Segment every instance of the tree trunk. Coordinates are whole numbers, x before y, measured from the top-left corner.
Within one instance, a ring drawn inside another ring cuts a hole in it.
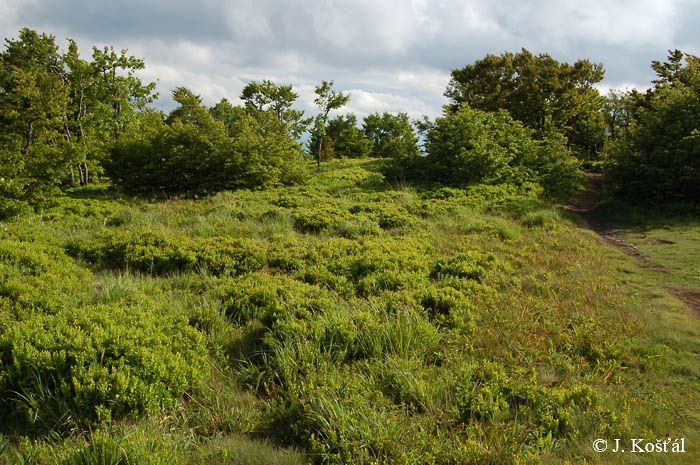
[[[324,115],[323,117],[322,124],[322,128],[319,141],[319,148],[317,156],[317,169],[320,173],[321,156],[323,143],[323,139],[325,135],[325,125],[328,116],[329,110],[327,110]]]
[[[84,185],[87,185],[89,181],[88,172],[88,167],[87,163],[84,163],[83,165],[84,181]]]
[[[81,186],[85,186],[84,177],[83,164],[81,163],[78,164],[79,176],[79,181]]]
[[[29,124],[25,149],[25,156],[29,155],[29,150],[31,145],[33,132],[33,122],[32,120]]]
[[[75,182],[74,172],[72,162],[70,165],[70,172],[69,179],[70,185],[72,188],[76,187]]]

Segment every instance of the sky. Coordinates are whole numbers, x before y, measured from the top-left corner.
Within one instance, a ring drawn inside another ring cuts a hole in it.
[[[361,117],[374,112],[407,112],[411,118],[439,116],[447,100],[443,95],[452,71],[491,54],[527,49],[536,54],[547,53],[558,61],[572,63],[581,58],[603,64],[606,74],[598,90],[648,87],[655,75],[649,66],[652,60],[664,61],[670,48],[700,56],[700,0],[276,0],[0,0],[0,34],[5,38],[15,38],[23,26],[53,35],[64,50],[67,38],[76,39],[82,56],[89,59],[93,45],[113,47],[145,60],[146,68],[139,75],[144,82],[158,81],[158,107],[167,111],[175,106],[170,94],[176,86],[184,86],[201,96],[204,103],[211,106],[224,97],[237,104],[242,88],[252,80],[270,79],[278,84],[291,84],[300,96],[295,107],[315,115],[314,87],[324,80],[335,80],[334,88],[352,94],[344,112],[352,112]]]

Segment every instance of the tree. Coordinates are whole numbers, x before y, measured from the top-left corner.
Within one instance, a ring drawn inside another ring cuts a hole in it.
[[[202,101],[200,96],[193,93],[190,89],[183,87],[177,87],[172,91],[173,100],[180,105],[170,112],[166,120],[167,123],[172,125],[175,120],[179,120],[185,124],[192,124],[201,127],[211,126],[216,121],[207,108],[202,105]]]
[[[353,114],[347,114],[345,115],[340,115],[328,121],[323,144],[323,152],[332,152],[332,155],[338,158],[364,158],[371,155],[373,143],[365,137],[364,131],[357,127],[357,117]],[[314,153],[318,152],[320,128],[316,128],[312,133],[309,145],[311,152]],[[322,153],[322,160],[328,157]],[[331,151],[327,150],[330,144]]]
[[[66,72],[66,78],[69,84],[69,93],[70,101],[64,113],[64,135],[69,153],[70,183],[71,187],[75,187],[75,180],[73,166],[77,166],[79,173],[79,181],[81,186],[87,185],[89,180],[88,171],[88,159],[95,157],[101,145],[100,138],[95,137],[96,124],[93,111],[97,103],[90,91],[96,86],[96,76],[90,63],[80,58],[77,45],[74,40],[68,38],[69,44],[68,50],[63,56]]]
[[[652,66],[658,77],[652,82],[654,86],[643,94],[636,92],[630,93],[631,107],[631,121],[625,129],[619,132],[611,151],[610,162],[606,170],[606,182],[609,189],[617,196],[637,201],[656,202],[682,201],[689,202],[700,202],[700,58],[677,50],[669,52],[668,62],[653,61]]]
[[[613,90],[611,90],[606,97],[605,103],[603,109],[605,115],[606,125],[610,130],[612,139],[616,138],[619,132],[624,132],[629,126],[633,119],[633,93]]]
[[[116,140],[129,123],[135,120],[136,110],[142,110],[146,104],[154,101],[158,95],[154,92],[156,84],[152,83],[144,85],[139,78],[135,76],[135,71],[146,68],[143,60],[126,54],[126,49],[117,54],[113,47],[105,47],[101,50],[94,46],[91,65],[93,73],[99,77],[94,87],[92,97],[99,106],[95,110],[95,116],[105,129],[112,134],[113,139]]]
[[[525,182],[539,182],[547,192],[553,193],[569,189],[575,184],[578,164],[566,148],[563,136],[555,134],[543,140],[533,138],[533,131],[514,119],[504,110],[492,112],[474,109],[465,104],[459,110],[448,112],[431,124],[426,133],[426,144],[427,156],[409,153],[394,159],[388,164],[385,173],[391,177],[433,181],[459,185],[475,183],[485,183],[489,184],[506,183],[521,184]]]
[[[396,116],[386,112],[381,115],[378,113],[371,114],[365,117],[363,121],[363,130],[367,139],[373,143],[372,156],[383,158],[410,157],[416,155],[419,151],[417,138],[406,113],[398,113]]]
[[[209,109],[210,114],[214,117],[215,120],[220,121],[225,125],[230,134],[235,122],[243,117],[247,113],[242,106],[233,106],[228,99],[224,97],[221,101]]]
[[[198,191],[210,192],[241,187],[262,188],[280,184],[295,184],[305,181],[306,173],[302,152],[296,140],[277,126],[271,128],[247,112],[241,112],[226,125],[224,121],[215,119],[210,110],[203,106],[200,97],[187,88],[179,87],[173,91],[173,98],[180,105],[165,118],[161,113],[149,110],[140,113],[136,119],[111,146],[111,156],[105,167],[108,174],[116,185],[133,192],[145,192],[159,190],[171,192]],[[221,104],[218,109],[224,117],[236,110]],[[275,117],[272,122],[279,124]]]
[[[581,140],[582,121],[591,121],[591,115],[600,111],[603,103],[593,85],[602,80],[604,73],[602,65],[579,59],[572,65],[560,63],[547,54],[534,55],[525,49],[519,53],[508,52],[499,56],[489,55],[473,64],[452,71],[452,77],[444,95],[451,99],[450,111],[458,111],[462,103],[468,103],[472,108],[488,111],[507,110],[511,116],[535,131],[535,136],[541,139],[554,132],[558,132],[566,137],[568,145],[578,136],[579,144],[586,146],[587,151],[598,142]]]
[[[317,117],[317,125],[319,132],[318,136],[320,141],[317,156],[317,167],[320,172],[321,154],[323,143],[323,136],[325,136],[326,124],[329,112],[335,109],[339,109],[348,102],[350,95],[332,90],[333,81],[328,82],[324,80],[319,86],[316,86],[315,91],[317,97],[314,101],[319,108],[321,112]]]
[[[40,201],[53,192],[60,182],[60,174],[66,163],[65,152],[61,135],[64,121],[64,112],[69,99],[68,88],[63,69],[63,61],[56,45],[54,36],[40,34],[26,28],[20,31],[18,40],[6,40],[6,50],[0,54],[0,160],[0,216],[10,215],[25,206]]]
[[[245,107],[251,115],[258,117],[264,113],[273,113],[285,132],[286,131],[295,138],[299,138],[311,122],[311,118],[303,118],[304,112],[292,109],[292,106],[298,97],[298,94],[292,91],[292,86],[288,85],[278,86],[271,81],[265,80],[261,83],[253,81],[246,85],[243,90],[240,98],[245,101]]]

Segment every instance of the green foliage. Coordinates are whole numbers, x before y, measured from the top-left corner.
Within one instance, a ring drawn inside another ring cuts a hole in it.
[[[270,327],[279,320],[291,318],[306,319],[310,316],[311,312],[317,312],[328,307],[332,304],[330,299],[317,287],[296,280],[284,275],[277,276],[260,273],[253,273],[234,281],[224,282],[220,287],[219,292],[225,313],[236,322],[243,323],[254,320],[258,320],[266,326]]]
[[[30,317],[34,311],[56,313],[67,304],[67,296],[79,293],[83,285],[90,280],[90,273],[79,267],[57,247],[17,240],[13,238],[0,239],[0,307],[4,313],[20,320]]]
[[[126,55],[124,50],[119,56],[111,49],[93,50],[93,59],[90,63],[80,59],[75,41],[69,39],[68,52],[60,54],[54,38],[26,28],[20,31],[18,40],[8,40],[5,51],[0,56],[0,152],[3,156],[0,171],[0,217],[13,215],[25,209],[27,205],[37,205],[56,193],[57,187],[66,180],[75,185],[74,167],[78,166],[81,186],[88,183],[88,161],[91,174],[101,173],[99,161],[103,156],[105,139],[116,138],[135,117],[135,111],[154,99],[152,94],[155,84],[142,85],[140,80],[133,75],[134,71],[144,67],[143,61]]]
[[[325,203],[309,207],[304,207],[296,209],[293,213],[295,227],[302,232],[316,232],[329,229],[337,226],[350,217],[349,213],[344,209],[333,203]]]
[[[0,416],[0,464],[31,461],[35,463],[395,463],[597,463],[608,459],[589,448],[596,437],[629,438],[639,434],[697,437],[697,358],[700,327],[661,287],[654,288],[658,301],[639,294],[639,273],[672,276],[635,267],[625,255],[611,252],[557,213],[557,208],[541,198],[545,175],[553,184],[557,175],[549,166],[566,152],[541,153],[543,141],[527,141],[528,131],[510,121],[512,158],[524,161],[510,171],[534,176],[518,184],[398,184],[378,172],[388,159],[332,160],[304,186],[222,192],[202,198],[134,199],[94,189],[75,189],[41,212],[0,224]],[[273,117],[265,130],[259,126],[268,111],[253,116],[224,102],[204,112],[195,94],[180,91],[181,109],[167,124],[159,113],[145,114],[155,132],[181,125],[201,134],[217,131],[229,139],[243,127],[282,134]],[[688,288],[696,283],[695,229],[687,227],[677,250]],[[657,335],[659,318],[668,318],[668,330]],[[660,227],[653,239],[668,238]],[[277,446],[297,447],[307,456]],[[655,257],[672,247],[663,243]]]
[[[416,136],[406,113],[401,113],[394,115],[386,112],[381,115],[378,113],[370,114],[363,119],[363,130],[367,139],[372,142],[372,156],[384,158],[398,158],[402,159],[416,157],[419,153]]]
[[[82,240],[69,243],[67,247],[70,254],[103,267],[136,270],[152,274],[163,274],[178,271],[186,271],[204,269],[216,275],[235,275],[245,272],[259,269],[263,266],[264,258],[254,243],[221,237],[191,239],[186,236],[165,234],[153,231],[142,231],[135,235],[119,233],[109,234],[90,240]]]
[[[0,357],[4,364],[0,387],[4,399],[3,410],[27,424],[43,430],[59,429],[156,409],[171,405],[204,374],[206,352],[201,335],[187,324],[185,319],[148,307],[126,307],[119,305],[98,305],[64,310],[53,315],[37,314],[30,320],[18,322],[0,337]]]
[[[62,147],[59,129],[62,123],[63,112],[68,102],[68,89],[60,70],[62,59],[55,44],[55,38],[25,28],[20,33],[17,41],[8,40],[5,51],[0,55],[0,158],[0,218],[7,217],[19,212],[29,204],[35,204],[54,194],[61,179],[61,169],[66,165],[67,157]]]
[[[507,52],[499,56],[489,55],[473,64],[452,71],[452,77],[445,94],[453,102],[449,111],[458,111],[465,102],[473,108],[488,111],[506,110],[512,118],[534,130],[537,138],[543,138],[556,131],[567,137],[568,143],[575,143],[586,151],[590,151],[600,140],[600,133],[585,134],[604,103],[593,85],[603,79],[604,71],[601,64],[594,64],[587,60],[578,60],[572,65],[560,63],[547,54],[534,55],[525,49],[518,53]]]
[[[322,159],[335,158],[364,158],[370,156],[372,149],[372,142],[365,137],[363,131],[357,127],[357,117],[353,114],[341,115],[329,121],[325,131],[322,153]],[[323,132],[317,123],[310,135],[309,150],[312,153],[317,153],[319,148],[320,134]]]
[[[54,430],[61,431],[123,416],[153,411],[164,406],[171,406],[204,375],[206,351],[202,335],[190,326],[184,316],[164,310],[148,301],[133,305],[120,302],[92,305],[79,300],[91,278],[90,273],[79,267],[58,248],[3,238],[0,242],[0,274],[3,278],[0,290],[0,305],[8,319],[0,321],[0,410],[8,419],[7,424],[44,432]]]
[[[326,133],[326,125],[330,111],[338,109],[346,105],[351,95],[332,90],[333,81],[328,82],[324,80],[321,84],[315,88],[316,97],[314,103],[319,107],[320,113],[316,116],[315,132],[319,141],[317,155],[317,165],[319,171],[323,148],[322,140]]]
[[[303,118],[303,111],[295,110],[291,108],[294,101],[298,98],[298,94],[292,91],[292,85],[278,86],[269,80],[265,80],[261,83],[252,81],[244,87],[240,98],[245,101],[245,108],[252,116],[257,117],[262,113],[266,113],[277,120],[283,132],[293,138],[299,138],[311,121],[311,118]],[[269,116],[261,119],[261,124],[265,124]]]
[[[677,51],[670,53],[667,63],[654,62],[653,66],[659,78],[645,95],[633,94],[633,121],[616,139],[611,151],[609,164],[606,169],[606,183],[614,195],[631,200],[646,202],[665,202],[682,201],[697,202],[700,198],[700,134],[697,130],[700,126],[700,58]]]
[[[512,119],[505,111],[489,112],[473,109],[465,105],[458,110],[438,119],[428,132],[426,146],[428,155],[424,157],[413,155],[397,159],[388,165],[386,171],[389,176],[436,180],[453,184],[466,184],[483,183],[487,184],[539,182],[549,193],[571,190],[575,187],[578,164],[565,147],[562,137],[554,135],[542,141],[532,139],[532,132],[519,122]]]
[[[487,361],[483,365],[460,367],[464,372],[457,386],[457,403],[460,417],[460,421],[468,423],[477,419],[489,419],[493,421],[513,421],[517,419],[528,424],[531,434],[537,438],[552,437],[557,438],[573,436],[576,432],[572,423],[577,408],[600,407],[601,398],[590,386],[581,385],[568,389],[558,389],[550,390],[524,380],[517,380],[507,375],[499,365]]]
[[[106,172],[117,185],[134,192],[145,192],[157,190],[172,191],[199,191],[212,192],[228,188],[265,188],[277,184],[291,184],[303,182],[307,176],[302,153],[296,142],[286,132],[274,129],[280,124],[276,119],[269,121],[270,129],[266,129],[253,116],[243,115],[230,120],[228,130],[223,122],[215,120],[209,111],[201,105],[201,99],[185,88],[179,88],[174,91],[174,98],[181,104],[167,117],[170,124],[166,124],[159,113],[145,112],[140,122],[113,144],[109,162],[105,164]],[[258,115],[258,119],[271,116]]]

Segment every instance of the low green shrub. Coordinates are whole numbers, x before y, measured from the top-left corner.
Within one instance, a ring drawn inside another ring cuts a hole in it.
[[[200,379],[206,375],[206,348],[202,335],[189,325],[185,317],[167,313],[157,309],[137,306],[98,305],[79,308],[67,308],[56,314],[37,314],[30,320],[20,321],[10,326],[0,337],[0,408],[4,414],[22,424],[42,430],[62,429],[104,421],[125,415],[151,412],[160,407],[171,406]]]
[[[354,214],[362,213],[366,214],[383,229],[389,229],[406,226],[411,224],[412,218],[404,207],[392,203],[382,202],[377,202],[373,203],[367,203],[357,204],[350,208],[350,212]]]
[[[331,301],[320,288],[294,279],[285,275],[274,275],[259,272],[249,274],[238,279],[223,282],[217,289],[217,294],[222,301],[225,313],[237,323],[242,324],[252,320],[258,320],[268,327],[272,326],[277,320],[287,318],[308,319],[312,313],[317,312],[331,305]]]
[[[91,280],[90,272],[78,266],[58,247],[4,237],[0,242],[0,300],[6,308],[12,309],[15,316],[19,318],[26,317],[28,312],[37,311],[53,313],[67,305],[71,304],[75,296],[84,293]]]
[[[486,253],[476,250],[470,250],[466,252],[458,254],[443,261],[438,261],[434,266],[431,272],[431,277],[438,279],[446,278],[450,276],[475,280],[481,282],[487,275],[488,271],[498,266],[499,262],[495,255]]]
[[[516,420],[527,423],[532,434],[530,440],[539,437],[551,436],[558,438],[567,438],[573,436],[576,432],[573,419],[577,409],[595,408],[600,406],[602,398],[588,385],[578,385],[571,388],[546,388],[525,380],[517,380],[507,374],[501,365],[488,361],[475,365],[462,367],[466,371],[457,387],[457,404],[459,409],[460,421],[467,423],[476,420],[486,420],[494,422],[507,422]]]
[[[294,210],[292,214],[293,215],[295,228],[303,232],[318,232],[335,228],[343,222],[349,219],[350,215],[347,209],[336,203],[325,203],[309,207],[301,207]]]
[[[229,238],[215,237],[193,239],[187,236],[151,231],[141,231],[132,233],[116,232],[87,240],[74,240],[69,242],[66,247],[69,254],[101,267],[135,270],[153,274],[163,274],[176,271],[185,271],[205,268],[214,275],[235,275],[262,268],[265,261],[265,250],[257,246],[254,241],[234,240]]]

